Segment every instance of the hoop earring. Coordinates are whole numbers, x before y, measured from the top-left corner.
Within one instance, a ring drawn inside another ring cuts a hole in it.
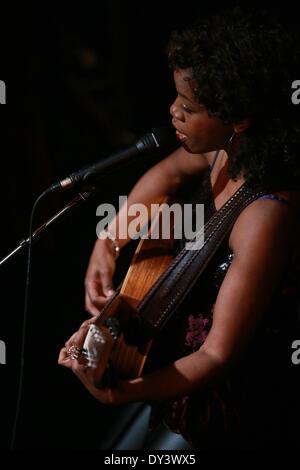
[[[237,135],[235,131],[234,131],[231,136],[229,140],[228,139],[227,149],[228,153],[230,153],[232,149],[232,144],[235,137]]]
[[[230,147],[232,143],[232,142],[234,139],[236,135],[236,132],[234,131],[230,138],[228,142],[228,147]]]

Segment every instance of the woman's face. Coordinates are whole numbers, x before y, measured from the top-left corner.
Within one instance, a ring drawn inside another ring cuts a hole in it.
[[[176,135],[186,150],[192,153],[203,153],[220,149],[226,149],[230,138],[233,132],[233,124],[224,124],[218,117],[209,117],[205,106],[198,103],[195,98],[193,91],[195,84],[191,78],[190,70],[183,70],[179,69],[174,71],[174,79],[177,92],[177,96],[170,109],[172,117],[172,123],[176,130]]]

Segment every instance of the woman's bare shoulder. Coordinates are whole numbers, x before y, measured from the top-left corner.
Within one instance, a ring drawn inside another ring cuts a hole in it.
[[[299,196],[280,193],[276,193],[281,198],[285,197],[287,204],[275,198],[261,198],[256,200],[247,206],[242,212],[235,223],[230,236],[229,243],[232,250],[236,253],[247,251],[255,249],[257,253],[268,250],[281,249],[288,252],[290,248],[295,245],[299,237],[300,225],[299,217],[293,207],[297,208],[296,200]]]

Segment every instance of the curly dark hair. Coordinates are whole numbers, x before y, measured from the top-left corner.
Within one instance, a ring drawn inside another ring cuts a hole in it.
[[[292,91],[291,86],[299,70],[299,40],[284,21],[280,21],[277,16],[271,16],[269,12],[245,11],[238,7],[230,11],[225,11],[207,19],[203,19],[190,28],[172,33],[167,51],[170,67],[182,69],[191,68],[193,78],[197,83],[195,95],[198,102],[205,105],[210,116],[216,116],[226,123],[233,123],[245,118],[250,118],[251,127],[242,134],[239,152],[229,160],[229,176],[234,179],[242,174],[252,186],[268,185],[273,187],[290,188],[295,189],[299,187],[300,175],[300,164],[299,145],[300,139],[299,110],[291,101]]]

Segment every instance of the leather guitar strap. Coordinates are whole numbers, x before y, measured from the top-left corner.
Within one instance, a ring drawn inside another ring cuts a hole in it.
[[[192,243],[198,243],[200,248],[194,249],[182,249],[172,262],[165,272],[161,275],[146,295],[138,307],[137,311],[142,321],[145,325],[153,333],[157,332],[163,327],[170,317],[174,315],[205,269],[231,230],[238,216],[250,203],[267,192],[263,190],[255,190],[249,189],[245,183],[209,220],[204,227],[204,243],[199,244],[200,237],[195,239]]]

